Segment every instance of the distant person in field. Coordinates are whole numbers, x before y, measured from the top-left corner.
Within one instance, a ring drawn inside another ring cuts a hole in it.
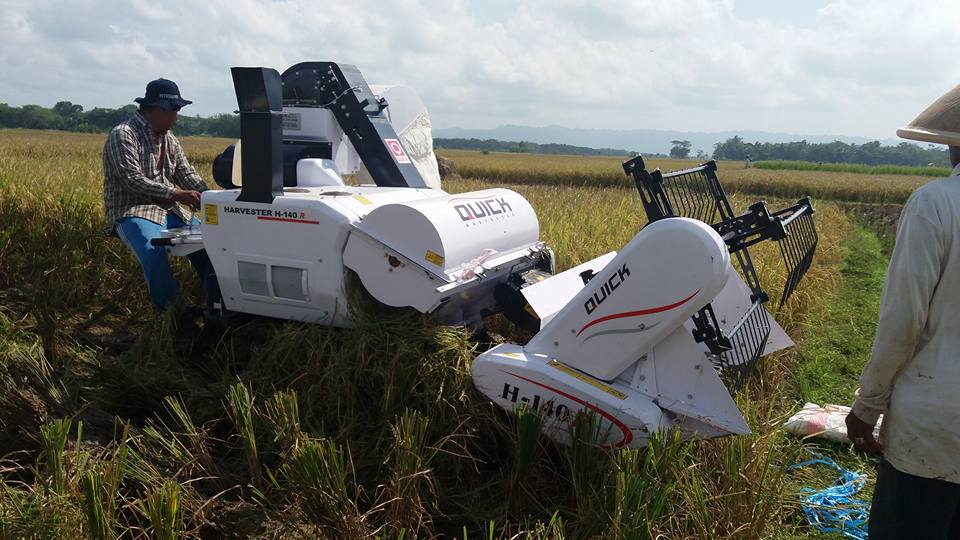
[[[861,449],[882,455],[869,521],[870,540],[901,538],[960,538],[960,85],[933,103],[908,126],[896,132],[903,138],[948,145],[953,168],[950,177],[925,184],[913,193],[902,210],[882,298],[876,334],[871,355],[860,377],[860,391],[846,420],[849,438]],[[878,442],[872,434],[880,414],[884,414]]]
[[[182,98],[178,87],[173,81],[161,78],[147,83],[145,97],[135,99],[140,108],[131,118],[113,128],[108,137],[103,151],[104,185],[104,204],[110,234],[117,235],[137,258],[142,268],[152,303],[159,310],[166,308],[180,293],[179,286],[171,271],[164,248],[151,245],[150,240],[159,237],[162,229],[198,225],[200,220],[187,214],[181,204],[195,210],[200,206],[200,193],[209,188],[188,161],[177,139],[170,131],[176,122],[179,110],[192,102]],[[219,289],[207,254],[202,250],[189,256],[190,261],[203,283],[208,304],[219,300]]]

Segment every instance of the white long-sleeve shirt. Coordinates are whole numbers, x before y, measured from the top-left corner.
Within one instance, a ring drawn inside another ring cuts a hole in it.
[[[870,358],[860,377],[861,390],[853,406],[853,413],[872,425],[883,412],[880,440],[885,458],[897,469],[908,474],[960,483],[960,166],[956,166],[948,178],[931,182],[915,191],[903,208],[881,302],[877,330]]]

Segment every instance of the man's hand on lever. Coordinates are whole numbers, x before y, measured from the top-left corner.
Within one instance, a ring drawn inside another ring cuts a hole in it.
[[[194,210],[198,210],[200,206],[200,191],[177,189],[173,197],[173,201],[186,205]]]

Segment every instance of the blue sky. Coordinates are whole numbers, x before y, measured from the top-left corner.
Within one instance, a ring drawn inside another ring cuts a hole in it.
[[[840,134],[888,138],[934,99],[960,82],[954,52],[960,49],[960,14],[952,0],[793,0],[625,0],[614,3],[583,0],[505,0],[428,2],[417,0],[321,2],[314,0],[166,0],[162,5],[150,0],[107,2],[88,0],[0,0],[0,66],[0,103],[51,105],[62,98],[90,107],[130,104],[148,80],[162,76],[178,81],[185,96],[196,102],[184,112],[205,115],[236,108],[228,68],[234,65],[264,65],[281,69],[304,60],[333,60],[357,65],[372,83],[403,83],[416,89],[429,107],[435,126],[485,128],[506,124],[624,129],[641,128],[691,131],[756,130],[812,134]]]

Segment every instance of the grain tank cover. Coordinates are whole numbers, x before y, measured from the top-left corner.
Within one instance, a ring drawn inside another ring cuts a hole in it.
[[[528,202],[516,192],[504,188],[487,190],[384,205],[370,212],[357,226],[362,232],[432,272],[451,280],[456,280],[464,269],[475,267],[482,262],[527,249],[538,242],[539,225],[534,211]]]

